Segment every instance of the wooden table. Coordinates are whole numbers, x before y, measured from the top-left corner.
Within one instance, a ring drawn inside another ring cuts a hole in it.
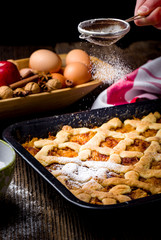
[[[155,236],[160,238],[160,227],[161,201],[140,207],[128,209],[116,210],[103,213],[90,212],[83,210],[77,208],[64,199],[24,161],[21,157],[17,156],[14,177],[9,187],[4,199],[0,204],[0,239],[39,239],[46,240],[50,239],[59,240],[77,240],[126,239],[155,239]],[[110,54],[112,50],[115,57],[119,55],[124,61],[128,59],[129,68],[134,69],[150,59],[161,56],[161,42],[147,41],[132,44],[128,49],[119,50],[116,46],[106,49],[99,49],[98,53],[102,56],[102,50],[105,57],[111,59]],[[0,46],[0,60],[8,59],[10,58],[15,59],[27,57],[35,50],[43,47],[54,50],[58,53],[64,53],[69,51],[70,49],[78,47],[90,51],[89,45],[80,43],[74,43],[70,44],[62,43],[53,47],[51,46]],[[79,101],[68,108],[51,113],[46,113],[46,115],[60,114],[68,112],[85,110],[90,108],[95,98],[102,89],[100,88]],[[5,121],[1,121],[1,131],[9,124],[22,119],[8,119]],[[29,117],[27,115],[25,119]]]

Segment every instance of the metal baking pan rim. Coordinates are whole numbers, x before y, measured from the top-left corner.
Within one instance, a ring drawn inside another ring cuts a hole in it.
[[[116,110],[117,114],[121,110],[128,108],[131,109],[136,109],[142,107],[148,108],[149,112],[160,111],[161,114],[161,104],[161,100],[152,100],[150,101],[142,102],[124,105],[122,105],[115,107],[105,108],[97,110],[89,110],[81,112],[75,113],[69,113],[61,115],[57,115],[50,117],[40,118],[16,123],[9,126],[4,130],[2,136],[5,141],[9,143],[22,158],[37,172],[60,194],[68,201],[73,204],[79,207],[86,209],[103,211],[104,210],[108,210],[125,208],[129,207],[138,206],[142,204],[151,203],[156,201],[161,200],[161,194],[157,194],[150,196],[126,202],[109,205],[97,205],[84,202],[80,200],[76,197],[58,180],[26,150],[22,146],[15,138],[13,134],[18,127],[22,127],[26,125],[39,124],[48,120],[48,122],[56,118],[63,117],[67,118],[73,116],[77,116],[90,115],[96,113],[104,111],[110,112]],[[157,106],[160,106],[160,107],[157,111]]]

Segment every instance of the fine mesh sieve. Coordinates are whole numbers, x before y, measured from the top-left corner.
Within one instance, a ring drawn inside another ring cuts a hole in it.
[[[141,16],[137,15],[133,17],[126,20],[117,19],[113,18],[108,18],[92,19],[84,21],[79,23],[78,27],[78,31],[81,33],[79,37],[97,45],[104,46],[108,46],[116,42],[120,39],[126,34],[130,31],[130,26],[129,22],[143,17],[144,16]]]

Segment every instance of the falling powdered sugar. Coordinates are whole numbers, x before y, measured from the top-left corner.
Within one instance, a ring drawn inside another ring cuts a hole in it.
[[[93,44],[86,43],[86,45],[82,43],[81,43],[83,48],[87,51],[90,56],[94,56],[101,60],[100,62],[98,61],[92,63],[93,67],[97,71],[94,75],[94,79],[98,79],[104,83],[110,85],[116,82],[127,74],[131,72],[135,69],[133,64],[131,64],[129,58],[129,54],[125,50],[120,48],[114,44],[108,47],[105,47],[97,46]]]
[[[95,64],[98,65],[93,67],[96,68],[97,71],[94,77],[98,79],[104,83],[110,85],[116,82],[121,78],[132,71],[133,70],[132,68],[125,58],[123,56],[118,56],[118,51],[117,54],[115,52],[111,52],[111,54],[109,55],[103,55],[103,53],[100,57],[101,61],[98,63]]]

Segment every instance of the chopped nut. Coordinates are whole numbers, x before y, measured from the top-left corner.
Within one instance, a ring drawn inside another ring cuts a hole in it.
[[[62,86],[62,82],[61,84],[60,80],[56,79],[52,79],[48,80],[48,82],[46,84],[48,91],[51,91],[56,89],[60,89]]]
[[[25,91],[29,91],[29,92],[34,94],[35,93],[39,93],[40,92],[40,88],[38,84],[34,82],[29,82],[29,84],[28,82],[24,88]]]
[[[0,89],[0,99],[5,99],[14,97],[13,96],[13,91],[10,87],[6,86],[1,86]]]

